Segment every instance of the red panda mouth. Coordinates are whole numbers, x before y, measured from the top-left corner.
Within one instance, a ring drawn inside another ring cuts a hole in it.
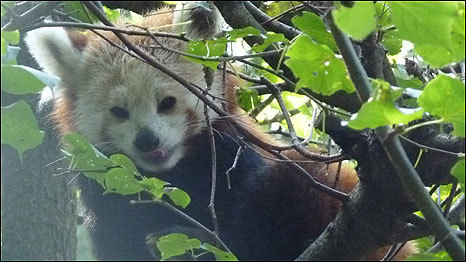
[[[159,164],[168,160],[171,156],[173,151],[172,150],[160,149],[158,150],[156,150],[148,152],[143,154],[142,159],[147,162],[154,164]]]

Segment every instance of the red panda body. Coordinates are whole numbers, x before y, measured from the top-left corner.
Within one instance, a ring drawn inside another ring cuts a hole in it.
[[[62,132],[77,131],[84,135],[101,150],[106,153],[123,153],[129,156],[145,175],[154,175],[186,191],[190,196],[192,201],[185,212],[209,228],[213,223],[208,207],[211,191],[211,156],[202,103],[181,85],[163,73],[112,46],[98,36],[90,33],[85,34],[56,28],[43,28],[30,32],[26,40],[32,54],[45,71],[61,77],[61,85],[55,92],[53,100],[55,108],[53,117]],[[244,148],[237,165],[230,175],[230,189],[225,173],[232,166],[240,144],[229,124],[210,111],[215,130],[217,173],[215,208],[218,219],[219,236],[240,260],[294,260],[313,239],[318,236],[335,215],[341,203],[312,188],[308,178],[298,173],[286,163],[267,159],[259,149]],[[129,205],[129,200],[136,198],[110,194],[102,195],[103,189],[96,183],[80,175],[81,194],[88,211],[89,228],[96,257],[103,260],[150,260],[154,258],[146,245],[146,236],[156,237],[175,232],[180,232],[215,245],[213,240],[179,217],[158,206]],[[191,62],[176,54],[155,48],[152,53],[157,60],[198,86],[205,87],[202,65]],[[211,93],[220,98],[224,92],[230,113],[236,116],[239,110],[236,104],[233,88],[236,82],[229,80],[224,91],[221,72],[217,72]],[[335,181],[335,167],[319,163],[301,165],[317,180],[332,187]],[[336,188],[346,192],[350,192],[358,180],[354,170],[343,168]],[[171,24],[174,18],[171,12],[145,18],[141,26],[155,28]],[[162,43],[174,49],[185,49],[185,42],[168,38],[158,38]],[[253,133],[270,141],[254,123],[245,117],[239,117],[239,121],[251,127]],[[149,37],[133,36],[129,40],[141,47],[155,44]],[[301,158],[295,151],[285,151],[286,155],[293,159]],[[109,39],[121,44],[111,32],[101,32]],[[177,32],[175,28],[163,27],[162,31]],[[220,104],[220,99],[213,102]]]

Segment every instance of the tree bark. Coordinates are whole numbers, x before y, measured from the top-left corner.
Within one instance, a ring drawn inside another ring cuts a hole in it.
[[[41,130],[45,131],[45,137],[41,145],[24,153],[22,162],[18,154],[11,146],[1,144],[1,201],[2,211],[1,216],[2,222],[2,260],[76,260],[76,204],[73,187],[67,184],[71,177],[58,177],[53,175],[56,171],[57,164],[47,165],[52,162],[63,157],[59,150],[57,136],[46,116],[48,111],[44,109],[40,115],[36,114]],[[37,95],[33,95],[26,97],[13,95],[2,92],[1,101],[2,106],[10,105],[21,99],[25,99],[35,112],[36,111]],[[18,64],[29,64],[21,60],[23,53],[18,58]],[[63,160],[57,163],[63,165]]]

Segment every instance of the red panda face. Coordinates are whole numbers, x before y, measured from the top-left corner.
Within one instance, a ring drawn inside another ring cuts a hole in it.
[[[157,172],[169,169],[175,166],[181,158],[186,157],[186,149],[190,138],[200,133],[205,126],[204,104],[184,87],[164,73],[112,46],[102,39],[89,33],[85,34],[67,32],[61,28],[40,28],[29,33],[26,40],[32,54],[44,70],[60,77],[61,82],[52,99],[56,107],[55,118],[62,131],[76,131],[82,134],[99,149],[107,154],[122,153],[131,158],[138,167],[150,172]],[[187,60],[179,55],[156,49],[151,54],[157,59],[173,71],[187,79],[194,84],[202,88],[206,86],[201,65]],[[210,93],[216,97],[221,97],[221,73],[217,73]],[[180,40],[164,39],[164,44],[180,49],[185,46]],[[215,118],[214,112],[209,110],[211,119]],[[139,38],[132,41],[141,41]],[[214,102],[220,103],[218,99]],[[138,43],[143,45],[148,43]]]
[[[92,68],[94,72],[87,81],[86,85],[77,97],[75,112],[79,119],[76,129],[85,135],[100,149],[108,153],[120,152],[126,154],[140,167],[148,171],[158,171],[171,168],[184,156],[187,140],[200,132],[204,125],[203,106],[194,95],[190,94],[185,88],[166,75],[151,67],[135,59],[122,55],[123,62],[116,62],[97,70],[100,60],[89,59],[85,68]],[[174,65],[172,69],[196,83],[202,84],[203,78],[202,73],[194,74],[190,72],[202,72],[198,65],[187,63]],[[117,55],[111,58],[119,60]],[[88,57],[96,57],[93,53]]]

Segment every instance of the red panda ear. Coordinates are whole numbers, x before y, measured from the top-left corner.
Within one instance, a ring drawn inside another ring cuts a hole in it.
[[[177,4],[174,14],[173,21],[174,24],[182,23],[182,31],[185,32],[188,38],[202,40],[211,39],[222,31],[225,21],[212,1],[194,1],[192,2],[184,2]],[[186,24],[187,21],[191,22]]]
[[[33,58],[38,62],[39,66],[43,68],[46,72],[62,77],[66,75],[71,74],[77,69],[82,62],[82,53],[87,43],[87,36],[76,31],[66,31],[65,29],[56,27],[58,28],[41,28],[28,32],[26,36],[25,41]]]

